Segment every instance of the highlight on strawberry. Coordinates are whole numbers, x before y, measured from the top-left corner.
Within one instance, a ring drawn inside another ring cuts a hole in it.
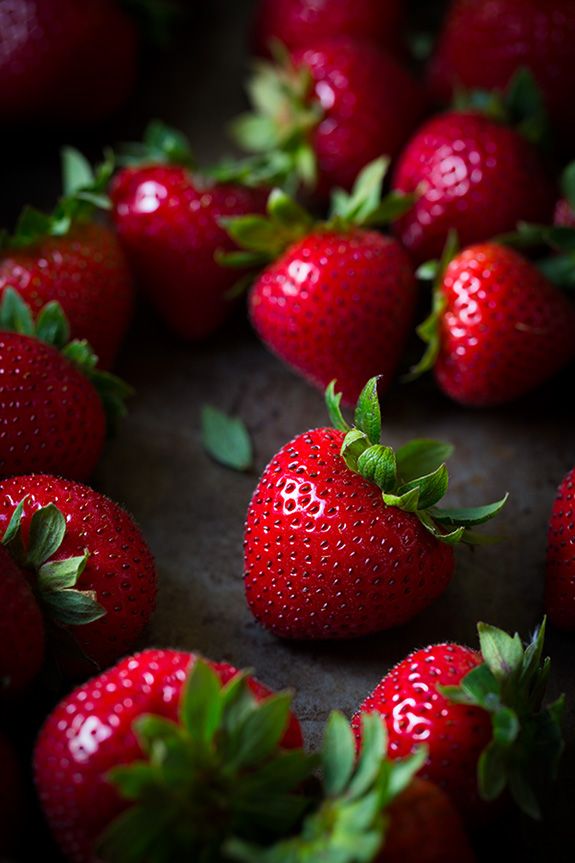
[[[550,783],[555,779],[564,746],[561,728],[564,705],[563,696],[548,705],[544,702],[551,661],[543,656],[545,620],[525,646],[518,634],[512,636],[488,624],[478,623],[480,651],[454,643],[433,645],[410,654],[390,671],[361,705],[353,720],[355,734],[361,739],[360,723],[364,714],[379,713],[388,728],[390,757],[405,757],[423,743],[427,748],[427,757],[419,775],[445,790],[468,821],[478,824],[495,815],[510,798],[530,817],[539,818],[548,795]]]
[[[384,153],[394,159],[424,114],[425,102],[421,86],[394,57],[369,42],[325,35],[290,54],[280,43],[274,45],[275,62],[258,61],[247,87],[253,111],[238,118],[232,128],[232,134],[238,144],[264,161],[287,160],[292,177],[322,200],[326,200],[334,187],[351,188],[361,170]]]
[[[456,235],[450,234],[440,263],[431,262],[419,268],[419,276],[434,280],[432,314],[418,327],[418,333],[427,346],[425,353],[408,378],[412,379],[431,369],[439,386],[444,393],[461,404],[474,407],[489,407],[509,402],[540,386],[569,364],[575,356],[575,305],[536,266],[513,249],[494,241],[459,250]],[[527,232],[531,243],[534,234],[542,235],[540,229],[527,226],[518,235],[523,244]],[[575,233],[571,229],[553,229],[571,234],[572,243]],[[510,244],[515,234],[501,239]],[[571,272],[575,277],[575,267],[572,261]]]
[[[70,327],[59,303],[53,301],[46,304],[34,320],[30,308],[13,288],[6,288],[0,303],[0,362],[3,372],[0,381],[0,477],[19,473],[50,472],[81,480],[89,479],[99,459],[108,433],[112,433],[125,413],[125,400],[132,390],[119,378],[97,368],[97,357],[85,340],[70,340]]]
[[[461,543],[476,544],[487,540],[473,529],[499,514],[507,498],[476,508],[445,508],[439,505],[448,488],[448,473],[445,462],[453,452],[452,445],[432,440],[414,440],[395,450],[380,443],[382,426],[377,377],[370,380],[358,400],[352,427],[345,421],[340,409],[341,396],[331,384],[325,396],[334,428],[318,428],[299,435],[276,454],[263,473],[248,508],[244,541],[245,596],[256,619],[275,634],[287,638],[312,639],[350,638],[401,625],[421,612],[446,590],[454,569],[454,545]]]
[[[414,204],[411,197],[393,194],[382,199],[382,187],[390,161],[381,157],[361,171],[351,194],[338,189],[334,192],[329,219],[319,222],[283,191],[276,189],[269,195],[267,216],[254,215],[224,220],[225,227],[242,251],[221,256],[220,260],[230,266],[264,268],[250,289],[249,309],[253,326],[267,346],[289,365],[322,390],[336,376],[346,403],[354,404],[367,378],[378,373],[390,384],[398,366],[414,319],[416,299],[416,287],[411,260],[399,243],[375,229],[396,218]]]
[[[250,676],[225,663],[214,663],[182,651],[149,649],[126,659],[65,697],[46,720],[37,742],[34,763],[37,788],[44,812],[55,838],[68,859],[81,863],[101,859],[110,863],[184,859],[214,861],[222,859],[222,849],[232,837],[246,841],[274,841],[295,828],[310,805],[302,786],[315,768],[316,758],[303,752],[299,721],[290,711],[290,693],[275,694]]]
[[[269,189],[264,187],[269,175],[260,176],[243,163],[225,171],[198,171],[189,142],[183,134],[156,121],[148,126],[142,143],[125,146],[121,159],[124,166],[114,177],[109,190],[109,205],[119,240],[127,255],[138,282],[159,315],[176,334],[187,340],[203,340],[217,330],[236,308],[232,290],[239,275],[222,266],[215,258],[216,252],[230,252],[238,248],[220,224],[221,219],[264,211]],[[225,180],[214,179],[225,174]]]
[[[152,554],[139,529],[129,514],[110,499],[84,485],[55,477],[36,474],[0,480],[0,538],[3,564],[2,589],[12,596],[0,611],[0,628],[4,634],[13,634],[13,642],[0,652],[0,677],[7,693],[24,689],[38,673],[46,658],[62,677],[76,677],[92,673],[132,648],[143,632],[155,607],[156,573]]]
[[[101,208],[107,208],[105,192],[114,168],[113,160],[109,155],[95,173],[80,153],[68,147],[62,153],[64,194],[49,216],[31,207],[24,208],[12,236],[4,231],[0,238],[0,300],[9,288],[15,289],[30,308],[32,316],[36,318],[47,303],[57,300],[69,321],[71,338],[88,340],[98,357],[99,365],[106,369],[113,365],[127,331],[132,316],[134,293],[131,273],[125,256],[113,230],[96,215]]]

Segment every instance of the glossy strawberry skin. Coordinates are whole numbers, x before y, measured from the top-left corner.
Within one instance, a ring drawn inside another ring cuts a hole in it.
[[[416,261],[420,262],[441,256],[449,230],[456,230],[462,246],[484,241],[503,233],[514,230],[519,220],[547,224],[552,218],[554,202],[553,189],[534,148],[515,131],[479,114],[470,112],[450,112],[431,119],[414,135],[399,159],[392,183],[394,188],[405,193],[418,193],[418,199],[412,209],[394,224],[395,233]]]
[[[556,373],[572,359],[575,351],[575,309],[565,296],[542,276],[535,267],[512,250],[493,243],[467,248],[453,260],[447,269],[441,288],[447,304],[440,323],[441,350],[435,366],[435,377],[442,390],[456,401],[469,406],[484,407],[507,402],[535,388]]]
[[[294,52],[292,58],[296,67],[306,66],[310,70],[314,83],[314,93],[324,112],[324,117],[312,135],[311,143],[318,162],[318,196],[325,199],[334,187],[350,189],[360,170],[369,163],[383,155],[395,158],[423,115],[425,104],[420,87],[407,70],[392,57],[372,45],[349,39],[333,38]]]
[[[3,331],[0,335],[0,476],[41,471],[56,473],[80,480],[90,477],[95,468],[103,447],[106,433],[106,419],[100,398],[89,380],[54,348],[43,343],[34,338]]]
[[[74,0],[20,0],[0,4],[0,111],[4,121],[52,121],[56,119],[74,123],[98,120],[117,109],[125,100],[131,91],[136,74],[137,35],[133,21],[125,14],[116,0],[92,0],[87,4],[79,4]]]
[[[560,486],[553,506],[548,531],[545,601],[546,612],[553,625],[563,630],[575,630],[575,521],[574,510],[575,468],[566,475]]]
[[[455,0],[448,15],[429,74],[430,85],[435,97],[444,102],[449,100],[454,89],[458,84],[473,88],[504,89],[518,68],[526,67],[531,70],[543,92],[554,124],[571,139],[575,131],[575,109],[570,95],[575,87],[575,69],[572,56],[572,47],[575,40],[575,8],[571,0],[490,0],[489,4],[481,0]]]
[[[132,280],[128,265],[117,239],[110,229],[94,223],[76,224],[68,235],[61,237],[49,237],[29,247],[4,251],[0,256],[0,299],[7,286],[16,289],[31,308],[35,317],[46,303],[55,300],[60,303],[70,324],[71,338],[86,339],[98,356],[100,367],[110,368],[113,364],[130,322],[133,305],[133,291]]]
[[[156,594],[156,575],[153,556],[140,531],[129,514],[110,499],[84,485],[45,475],[11,477],[0,482],[0,534],[4,531],[16,506],[26,495],[22,520],[22,529],[25,542],[33,512],[53,502],[66,518],[66,534],[61,546],[52,559],[56,560],[82,555],[87,548],[90,556],[77,584],[79,590],[94,591],[98,602],[106,609],[106,615],[98,620],[71,629],[74,639],[86,656],[99,666],[105,666],[132,648],[142,633],[154,609]]]
[[[47,719],[38,739],[35,755],[36,782],[44,812],[54,835],[68,859],[77,863],[92,861],[94,844],[108,824],[125,806],[105,777],[111,768],[120,764],[129,764],[143,756],[132,730],[134,720],[144,714],[154,714],[176,721],[182,686],[195,659],[194,654],[180,651],[151,649],[123,660],[111,669],[80,687],[62,701]],[[293,715],[283,740],[285,748],[299,747],[303,743],[297,718]],[[224,683],[236,675],[238,670],[226,663],[210,663]],[[270,694],[268,688],[253,680],[250,685],[257,698],[262,699]]]
[[[231,251],[237,248],[219,222],[222,218],[264,212],[268,192],[235,185],[206,185],[196,182],[182,167],[166,166],[149,166],[122,170],[116,177],[111,188],[113,215],[119,237],[140,283],[160,315],[172,330],[185,339],[198,340],[206,338],[222,324],[236,306],[227,295],[241,277],[243,272],[218,265],[213,256],[219,251]]]
[[[376,859],[376,863],[473,863],[475,858],[458,812],[448,797],[437,785],[416,777],[405,791],[395,799],[387,811],[389,819],[389,825],[383,850]]]
[[[327,427],[302,434],[282,448],[268,465],[254,493],[247,514],[244,545],[246,598],[253,613],[262,625],[280,637],[304,639],[352,638],[403,624],[423,610],[447,588],[453,571],[453,549],[431,537],[415,515],[384,505],[379,488],[348,469],[340,455],[344,433]]]
[[[389,740],[388,753],[391,758],[405,757],[423,743],[429,750],[428,758],[420,773],[421,777],[434,783],[444,790],[464,816],[470,820],[483,819],[485,805],[479,799],[477,788],[477,764],[480,754],[490,741],[492,734],[490,715],[481,708],[454,704],[446,700],[437,690],[438,685],[457,685],[466,674],[482,662],[479,652],[450,642],[415,651],[392,669],[360,706],[353,719],[354,730],[359,738],[361,714],[375,712],[380,713],[386,723]]]
[[[320,0],[268,0],[260,0],[255,19],[255,49],[260,54],[267,54],[272,40],[278,40],[290,50],[305,48],[327,38],[338,37],[347,37],[364,41],[370,41],[392,52],[397,52],[401,40],[402,6],[400,0]]]
[[[26,689],[40,671],[44,656],[44,628],[42,615],[25,575],[12,559],[8,551],[0,544],[0,698],[7,695],[12,696]],[[0,528],[0,536],[4,534],[4,529]]]
[[[323,390],[334,377],[346,403],[354,404],[367,378],[380,373],[389,386],[395,373],[413,321],[416,299],[416,285],[410,260],[397,242],[374,231],[353,229],[347,232],[327,231],[314,233],[292,246],[274,263],[264,270],[252,288],[249,304],[252,323],[263,341],[286,362]]]
[[[13,851],[20,831],[24,823],[24,786],[21,766],[16,753],[10,741],[0,731],[0,852],[2,859],[8,861],[8,854]]]

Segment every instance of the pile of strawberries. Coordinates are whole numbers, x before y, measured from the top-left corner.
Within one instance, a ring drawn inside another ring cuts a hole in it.
[[[567,163],[575,132],[571,46],[575,37],[575,5],[565,0],[452,0],[427,69],[410,60],[401,0],[259,0],[251,41],[258,61],[247,88],[253,108],[233,123],[235,140],[248,154],[199,171],[186,137],[158,122],[150,123],[143,142],[119,148],[94,169],[75,149],[63,151],[63,194],[50,215],[28,207],[0,243],[0,857],[18,852],[30,796],[23,759],[9,738],[23,717],[37,717],[17,735],[34,739],[34,791],[64,859],[80,863],[173,863],[177,861],[279,863],[466,863],[474,860],[473,831],[516,805],[533,819],[543,817],[562,754],[564,698],[546,699],[550,663],[543,653],[546,626],[575,631],[574,467],[560,487],[550,520],[543,621],[527,641],[479,622],[479,649],[448,642],[416,650],[387,672],[349,722],[337,709],[329,717],[320,754],[306,751],[289,692],[272,693],[250,673],[179,649],[153,647],[134,654],[154,610],[159,582],[152,553],[129,513],[87,484],[132,392],[111,370],[130,324],[137,288],[176,337],[193,342],[209,338],[237,308],[246,289],[252,327],[270,349],[324,394],[331,426],[304,431],[273,456],[254,491],[245,522],[245,590],[247,605],[260,624],[279,637],[302,640],[355,638],[400,626],[418,615],[447,589],[456,566],[456,547],[498,541],[481,530],[506,504],[503,477],[501,499],[469,508],[444,507],[451,444],[422,437],[394,449],[385,443],[382,403],[396,377],[408,382],[431,368],[441,393],[462,405],[481,408],[507,403],[547,383],[575,360],[575,307],[568,291],[575,283],[575,166]],[[207,408],[203,420],[206,450],[227,467],[243,470],[251,464],[251,442],[243,424]],[[0,77],[32,84],[41,56],[19,44],[15,56],[0,53]],[[34,40],[54,22],[41,0],[28,0],[26,14]],[[119,11],[111,0],[94,2],[98,28]],[[0,27],[17,27],[18,2],[0,6]],[[60,0],[62,20],[54,32],[80,32]],[[426,346],[410,361],[415,331]]]

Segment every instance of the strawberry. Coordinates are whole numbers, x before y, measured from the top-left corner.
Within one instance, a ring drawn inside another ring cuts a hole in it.
[[[20,831],[24,823],[24,792],[22,772],[18,758],[8,738],[0,731],[0,853],[2,860],[8,862],[8,858],[4,856],[13,850]]]
[[[228,664],[199,661],[193,653],[151,649],[132,656],[75,690],[56,707],[44,724],[35,751],[36,783],[46,818],[67,859],[79,863],[96,859],[96,847],[104,841],[103,859],[123,861],[221,860],[220,848],[230,836],[249,839],[256,830],[272,838],[288,830],[306,806],[305,798],[293,792],[309,773],[313,762],[298,749],[291,753],[285,750],[301,746],[301,732],[296,717],[289,712],[289,695],[271,695],[268,689]]]
[[[459,809],[471,821],[483,820],[494,812],[494,803],[506,791],[527,814],[538,818],[549,780],[555,777],[563,746],[560,728],[563,698],[546,707],[542,707],[550,660],[542,660],[545,625],[540,628],[525,649],[517,633],[513,638],[495,627],[480,623],[478,627],[481,652],[453,643],[435,645],[413,652],[390,671],[361,705],[353,720],[356,736],[361,737],[360,721],[363,714],[376,712],[382,716],[388,729],[390,758],[405,757],[423,743],[427,749],[427,758],[419,774],[446,791]]]
[[[268,191],[235,183],[218,183],[189,172],[191,158],[188,145],[183,137],[159,124],[152,124],[147,132],[144,146],[136,149],[141,164],[125,168],[116,175],[110,191],[113,217],[119,238],[141,285],[162,318],[182,338],[194,340],[204,339],[219,328],[235,307],[229,295],[239,277],[219,264],[214,255],[220,251],[231,251],[236,247],[219,223],[220,219],[264,210]]]
[[[520,67],[528,68],[533,74],[544,95],[546,103],[555,125],[572,140],[575,129],[575,111],[570,94],[575,84],[575,72],[572,61],[572,45],[575,38],[575,8],[570,0],[490,0],[489,4],[482,0],[454,0],[448,13],[430,69],[429,78],[432,91],[439,100],[448,101],[454,90],[461,85],[474,88],[503,89]]]
[[[258,621],[278,636],[293,638],[328,639],[360,636],[406,623],[447,589],[454,566],[453,545],[460,541],[473,542],[477,538],[468,528],[494,517],[506,500],[472,510],[447,510],[436,506],[447,489],[448,477],[444,461],[453,451],[449,445],[430,440],[412,441],[396,451],[380,444],[381,422],[376,378],[368,383],[356,407],[355,426],[350,428],[339,411],[339,397],[331,386],[326,394],[330,415],[336,428],[319,428],[298,436],[277,453],[265,470],[249,505],[245,530],[245,587],[248,604]]]
[[[48,303],[33,322],[30,309],[13,289],[7,288],[0,303],[0,366],[2,370],[0,381],[0,476],[35,471],[50,471],[78,479],[86,479],[93,473],[105,441],[107,418],[111,426],[124,412],[124,400],[130,391],[118,378],[95,368],[97,359],[85,341],[68,342],[69,326],[60,306],[55,302]]]
[[[332,712],[327,723],[321,755],[322,788],[314,807],[301,826],[299,834],[283,840],[270,848],[262,848],[235,840],[230,846],[232,858],[247,863],[302,863],[321,860],[348,863],[472,863],[474,858],[459,817],[448,798],[435,785],[413,778],[427,756],[424,748],[400,761],[387,758],[387,744],[384,724],[377,715],[365,715],[362,720],[363,742],[357,759],[351,726],[339,712]]]
[[[519,221],[548,222],[553,210],[553,189],[534,146],[513,129],[474,110],[447,112],[427,121],[406,146],[397,164],[392,183],[394,189],[404,193],[418,195],[415,206],[395,224],[395,232],[414,259],[420,262],[440,255],[450,230],[456,231],[463,246],[487,240],[501,233],[513,230]]]
[[[72,338],[87,339],[97,355],[101,366],[107,369],[112,365],[127,330],[131,317],[133,302],[132,278],[125,257],[113,232],[107,227],[94,221],[94,205],[102,203],[101,193],[109,180],[113,166],[109,161],[102,165],[95,176],[89,165],[77,151],[67,149],[63,153],[64,194],[52,215],[45,215],[29,207],[23,210],[14,235],[3,235],[0,249],[0,299],[8,287],[16,289],[36,316],[49,301],[58,301],[68,318]]]
[[[93,0],[88,4],[79,4],[74,0],[27,0],[23,2],[0,3],[0,112],[5,122],[23,121],[28,122],[41,121],[94,122],[113,112],[125,101],[133,86],[136,74],[137,34],[134,23],[122,10],[118,0]]]
[[[0,481],[0,532],[3,544],[11,553],[16,563],[25,571],[47,617],[62,632],[63,626],[86,657],[98,666],[107,664],[133,647],[148,622],[155,604],[156,576],[152,554],[134,521],[121,507],[103,495],[81,484],[46,475],[37,474],[29,476],[18,476]]]
[[[317,188],[318,197],[325,199],[334,186],[350,189],[362,168],[383,155],[394,159],[423,115],[424,99],[419,86],[407,70],[392,57],[371,44],[343,38],[326,38],[279,59],[278,64],[260,63],[248,88],[255,112],[239,117],[235,125],[235,138],[245,149],[274,158],[279,152],[290,162],[294,173],[304,185]]]
[[[42,614],[25,575],[18,567],[7,550],[0,546],[0,696],[17,693],[25,689],[39,672],[42,665],[44,654],[44,628]]]
[[[575,480],[575,468],[567,474],[559,487],[552,510],[548,532],[545,598],[546,611],[553,625],[566,630],[575,630],[575,559],[572,549],[575,544],[575,527],[573,521],[573,491]]]
[[[268,219],[253,217],[227,221],[228,229],[237,243],[248,251],[239,255],[239,262],[251,261],[254,265],[272,261],[256,280],[251,290],[249,302],[251,320],[262,340],[287,363],[322,390],[336,376],[346,403],[355,402],[367,377],[379,373],[391,384],[412,324],[416,300],[416,287],[410,260],[399,244],[369,227],[392,217],[411,205],[411,200],[393,196],[381,203],[380,195],[386,164],[382,159],[363,169],[350,196],[340,191],[335,194],[331,217],[325,223],[314,223],[311,217],[278,189],[271,193],[268,206]],[[236,257],[232,254],[229,259],[232,264]]]
[[[455,248],[449,243],[438,270],[432,315],[418,329],[428,347],[422,361],[414,370],[414,376],[433,367],[435,378],[442,391],[461,404],[476,407],[492,406],[513,400],[542,384],[572,360],[575,350],[575,309],[566,297],[532,264],[514,250],[495,243],[472,246],[453,256]]]
[[[260,0],[255,17],[255,48],[258,53],[266,55],[275,39],[291,50],[312,46],[327,38],[343,36],[363,41],[370,41],[391,52],[396,52],[401,39],[402,9],[400,0],[319,0],[264,0]]]

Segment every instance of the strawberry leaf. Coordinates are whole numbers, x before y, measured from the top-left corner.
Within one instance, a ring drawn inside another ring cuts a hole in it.
[[[54,591],[75,587],[79,578],[84,570],[89,557],[88,551],[84,555],[67,558],[60,560],[45,563],[38,569],[38,587],[41,592],[49,590]]]
[[[364,432],[371,444],[379,444],[381,436],[381,411],[378,390],[379,377],[374,377],[369,380],[360,395],[357,404],[355,414],[355,426],[360,430]]]
[[[354,736],[348,722],[341,713],[334,711],[330,716],[325,730],[322,754],[323,778],[325,790],[328,796],[338,796],[348,784],[354,768],[356,757]]]
[[[105,615],[107,611],[96,601],[94,593],[70,589],[54,591],[47,591],[42,594],[42,603],[49,613],[51,618],[57,623],[67,626],[76,626],[85,625],[97,620]]]
[[[27,564],[34,568],[38,568],[59,549],[64,537],[66,529],[66,521],[60,510],[52,503],[34,512],[31,519],[27,555]]]
[[[344,418],[341,409],[341,404],[342,394],[335,392],[336,381],[332,380],[325,391],[325,399],[331,423],[335,428],[345,432],[350,431],[350,427]]]
[[[240,419],[230,417],[213,407],[207,405],[202,408],[202,437],[204,448],[213,459],[224,466],[239,471],[247,471],[253,466],[253,450],[251,440],[246,427]]]
[[[396,450],[396,455],[398,474],[403,482],[408,482],[417,478],[433,472],[450,458],[455,450],[451,444],[445,442],[427,439],[415,439]]]
[[[374,483],[385,492],[396,488],[397,482],[397,476],[396,457],[392,448],[379,444],[367,448],[360,454],[357,460],[357,471],[364,477]]]

